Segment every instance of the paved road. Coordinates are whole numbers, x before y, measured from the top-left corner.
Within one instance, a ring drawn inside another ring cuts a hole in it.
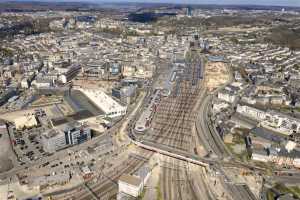
[[[7,133],[6,129],[2,129],[0,140],[1,151],[0,154],[0,173],[7,171],[13,168],[15,163],[17,162],[15,155],[13,151],[11,142],[9,136],[8,131]]]
[[[202,99],[202,104],[200,105],[199,112],[196,123],[195,124],[199,139],[201,143],[208,152],[212,153],[219,158],[222,159],[222,158],[230,156],[229,152],[226,148],[223,142],[218,133],[211,122],[210,121],[208,115],[210,106],[211,106],[212,97],[213,96],[209,95]]]
[[[230,152],[226,147],[218,132],[209,118],[210,111],[213,95],[217,93],[217,92],[222,89],[227,85],[223,85],[216,90],[211,94],[206,95],[202,95],[203,98],[199,110],[199,114],[197,120],[195,124],[198,134],[198,138],[201,143],[204,147],[209,153],[213,154],[212,157],[217,156],[219,159],[228,158],[230,159],[232,156]],[[241,199],[250,200],[256,199],[252,193],[247,186],[239,186],[226,182],[230,181],[229,177],[226,177],[226,171],[223,171],[222,166],[217,164],[216,166],[222,173],[226,178],[223,183],[231,197],[237,200]],[[203,92],[206,93],[205,88],[203,88]],[[234,164],[234,161],[230,161],[230,163]],[[232,81],[230,80],[227,82],[229,83]]]

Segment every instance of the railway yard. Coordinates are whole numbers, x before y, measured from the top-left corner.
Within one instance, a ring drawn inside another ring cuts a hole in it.
[[[230,179],[216,160],[231,159],[231,154],[224,144],[221,138],[213,124],[209,119],[209,115],[211,107],[212,91],[207,85],[207,78],[202,76],[205,70],[203,57],[198,53],[192,51],[190,58],[186,63],[185,67],[181,68],[181,73],[177,73],[176,79],[173,84],[173,89],[168,97],[161,97],[153,109],[154,113],[151,120],[151,124],[149,129],[143,133],[136,133],[135,137],[144,144],[154,147],[148,150],[163,149],[170,156],[162,156],[160,164],[160,189],[163,195],[162,199],[238,199],[242,197],[246,199],[257,199],[250,190],[247,185],[235,185]],[[205,165],[193,164],[179,158],[172,157],[172,155],[180,152],[192,158],[198,159],[203,155],[213,163],[218,163],[211,169]],[[218,187],[219,192],[215,192],[214,187]],[[215,84],[219,87],[223,86],[222,83]],[[229,166],[235,163],[228,161]],[[167,152],[174,152],[173,154]]]
[[[143,140],[159,143],[159,145],[166,146],[179,150],[185,151],[193,154],[197,145],[194,139],[196,135],[192,135],[192,128],[196,118],[195,106],[201,89],[202,73],[202,64],[199,57],[194,60],[192,58],[191,62],[187,63],[182,73],[177,77],[174,90],[171,93],[169,97],[162,99],[153,120],[153,132],[143,137]],[[205,185],[199,184],[201,185],[195,184],[193,177],[188,169],[188,163],[176,160],[173,158],[167,158],[162,165],[161,176],[161,189],[164,195],[162,199],[196,199],[211,199],[210,194]],[[197,186],[205,191],[203,193],[199,193]],[[204,194],[208,196],[198,196],[201,194]]]
[[[193,152],[195,148],[194,137],[192,134],[192,126],[195,122],[196,118],[195,106],[200,90],[202,78],[202,66],[197,62],[199,58],[193,62],[195,63],[187,63],[187,66],[183,69],[181,74],[177,73],[176,81],[174,84],[174,89],[169,96],[165,98],[161,98],[158,106],[157,106],[152,122],[151,130],[150,130],[142,136],[142,140],[145,141],[153,142],[173,148],[188,152]]]

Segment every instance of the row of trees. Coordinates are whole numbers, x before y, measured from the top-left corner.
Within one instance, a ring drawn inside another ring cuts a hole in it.
[[[14,25],[10,27],[5,27],[0,29],[0,38],[3,39],[9,37],[11,38],[18,34],[22,33],[23,34],[28,35],[46,32],[50,31],[49,25],[50,19],[41,19],[37,20],[29,20],[21,22],[19,22]]]

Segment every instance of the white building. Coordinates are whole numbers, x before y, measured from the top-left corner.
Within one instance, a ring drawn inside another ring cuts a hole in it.
[[[242,102],[253,105],[256,104],[256,99],[252,97],[249,97],[243,96],[241,99]]]
[[[37,88],[46,88],[51,87],[52,83],[52,82],[51,80],[43,79],[37,79],[39,80],[35,80],[32,82],[32,86],[33,85]]]
[[[96,105],[109,117],[117,117],[125,115],[127,110],[127,106],[123,106],[121,105],[101,90],[97,89],[84,89],[80,88],[79,91],[80,91],[84,94]]]
[[[254,108],[254,107],[238,105],[237,108],[236,112],[255,120],[261,122],[261,125],[264,127],[275,131],[286,135],[290,135],[294,133],[299,133],[300,131],[300,120],[281,113],[276,112],[272,111],[265,111]]]
[[[44,151],[47,152],[52,153],[65,147],[66,147],[66,140],[65,135],[62,131],[56,130],[51,130],[42,135],[42,143]]]
[[[143,182],[141,178],[127,174],[123,174],[119,179],[118,183],[119,189],[119,193],[124,193],[129,195],[133,197],[137,197],[142,193],[143,187]]]
[[[285,147],[285,148],[289,153],[296,148],[297,144],[297,143],[294,142],[289,140],[289,141],[286,142]]]
[[[118,183],[119,187],[118,200],[123,200],[127,199],[128,196],[135,197],[135,198],[139,196],[142,193],[143,189],[147,182],[151,174],[151,170],[148,165],[143,165],[136,173],[135,171],[134,175],[123,174],[120,178]]]
[[[262,126],[264,126],[272,128],[276,131],[277,131],[283,134],[290,135],[297,132],[298,134],[300,131],[300,120],[283,114],[272,111],[269,111],[266,116],[266,120],[262,123]]]
[[[265,151],[253,151],[252,156],[252,160],[262,162],[267,162],[271,159],[270,158]]]
[[[231,103],[235,102],[237,99],[237,95],[230,91],[226,90],[218,92],[218,98],[224,101]]]
[[[225,109],[229,107],[229,104],[227,102],[223,102],[219,101],[218,102],[214,102],[213,105],[213,111],[214,113],[218,113]]]
[[[266,119],[266,112],[262,110],[256,109],[256,108],[244,105],[242,106],[243,105],[238,105],[237,108],[236,112],[241,114],[250,118],[258,121],[262,121]]]
[[[23,78],[21,81],[21,87],[25,89],[29,88],[29,84],[27,78]]]
[[[299,168],[300,168],[300,158],[297,158],[293,160],[293,163],[294,167]]]
[[[59,70],[61,74],[60,73],[59,79],[62,83],[66,83],[70,81],[75,77],[76,77],[78,73],[79,73],[81,68],[80,65],[74,64],[73,65],[68,67],[69,68],[56,68],[56,70]]]

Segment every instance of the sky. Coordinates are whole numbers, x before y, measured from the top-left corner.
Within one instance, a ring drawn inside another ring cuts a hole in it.
[[[144,2],[163,3],[181,3],[186,4],[190,3],[197,4],[219,4],[224,5],[228,4],[235,5],[262,5],[283,6],[295,6],[300,7],[300,0],[250,0],[74,0],[84,2],[84,1],[89,2],[93,1],[94,2],[139,2],[146,3]],[[59,0],[62,1],[75,1],[73,0]]]
[[[300,7],[300,0],[55,0],[53,1],[60,2],[66,2],[71,1],[76,2],[80,1],[81,2],[100,2],[98,3],[105,2],[138,2],[143,3],[147,2],[158,3],[175,3],[190,4],[188,3],[197,4],[211,4],[226,5],[230,4],[231,5],[262,5],[283,6],[295,6]],[[35,0],[38,1],[50,1],[51,3],[51,0]],[[21,1],[25,1],[23,0],[18,0]],[[0,0],[0,2],[2,1],[4,0]]]
[[[114,1],[123,2],[127,2],[131,1],[136,2],[146,2],[165,3],[185,3],[206,4],[227,4],[242,5],[240,4],[247,5],[273,5],[292,6],[296,6],[300,7],[300,0],[111,0],[111,2]],[[102,1],[100,0],[95,0],[100,2]],[[81,0],[83,1],[85,0]]]

